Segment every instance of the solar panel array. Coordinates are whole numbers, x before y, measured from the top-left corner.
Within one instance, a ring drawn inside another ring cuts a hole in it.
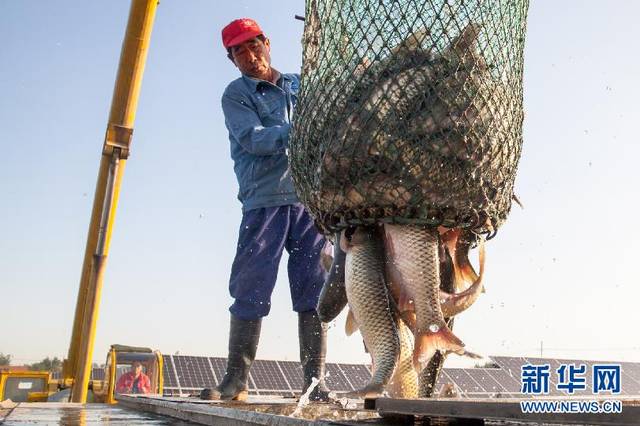
[[[499,368],[470,368],[466,369],[454,368],[445,368],[438,383],[437,392],[441,391],[445,383],[453,384],[461,397],[514,397],[523,398],[532,397],[531,395],[522,393],[521,374],[521,366],[529,364],[536,365],[549,364],[550,368],[549,383],[549,396],[568,396],[567,392],[557,388],[558,378],[557,369],[564,364],[586,365],[586,373],[582,377],[586,378],[586,390],[575,390],[572,395],[579,396],[593,396],[592,379],[592,365],[597,364],[609,363],[600,361],[589,361],[570,359],[537,358],[529,357],[515,357],[493,356],[492,360],[497,364]],[[640,395],[640,363],[620,362],[610,362],[621,366],[621,396],[635,396]]]
[[[202,388],[206,387],[213,388],[222,380],[226,367],[226,358],[177,355],[164,355],[164,394],[170,396],[199,393]],[[293,397],[300,392],[303,382],[303,375],[300,363],[291,361],[257,360],[252,365],[249,375],[249,393],[256,395],[277,395]],[[351,391],[364,386],[370,378],[368,366],[356,364],[340,364],[328,363],[326,367],[327,371],[326,381],[329,388],[336,391]]]
[[[472,398],[495,397],[529,397],[522,393],[521,376],[521,366],[528,364],[551,364],[549,396],[567,395],[561,390],[556,389],[557,380],[556,369],[562,364],[587,364],[586,383],[588,389],[577,391],[573,395],[592,396],[591,373],[591,366],[598,362],[592,361],[496,356],[491,358],[497,364],[497,368],[444,368],[436,388],[436,394],[440,393],[446,384],[452,384],[460,397]],[[223,378],[226,366],[226,358],[177,355],[164,355],[164,394],[170,396],[199,393],[203,387],[215,387]],[[277,395],[292,397],[299,393],[302,387],[303,377],[300,363],[291,361],[256,360],[252,366],[249,376],[249,393],[255,395]],[[354,390],[363,387],[371,377],[369,367],[365,365],[357,364],[328,363],[326,381],[329,388],[337,392]],[[640,395],[640,363],[620,362],[622,373],[622,395]]]

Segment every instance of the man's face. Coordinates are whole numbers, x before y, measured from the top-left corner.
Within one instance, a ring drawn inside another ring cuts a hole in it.
[[[268,39],[262,40],[256,37],[236,46],[231,47],[231,53],[234,63],[242,73],[254,78],[268,80],[271,76],[270,43]]]

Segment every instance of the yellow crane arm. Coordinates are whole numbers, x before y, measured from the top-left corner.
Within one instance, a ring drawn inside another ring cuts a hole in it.
[[[72,402],[86,402],[88,383],[91,371],[95,334],[105,267],[112,233],[122,177],[129,152],[139,94],[158,0],[132,0],[126,32],[123,44],[99,170],[81,277],[76,306],[72,335],[67,359],[64,364],[63,379],[68,384],[73,383],[71,398]]]

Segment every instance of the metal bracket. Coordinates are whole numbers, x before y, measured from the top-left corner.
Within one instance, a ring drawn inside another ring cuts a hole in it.
[[[112,155],[117,148],[120,154],[119,155],[120,159],[127,159],[129,155],[133,131],[133,128],[126,127],[114,124],[109,124],[107,128],[103,150],[103,155]]]

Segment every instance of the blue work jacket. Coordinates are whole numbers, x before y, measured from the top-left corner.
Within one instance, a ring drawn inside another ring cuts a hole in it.
[[[229,135],[231,157],[234,162],[234,169],[239,185],[238,199],[242,202],[243,211],[266,207],[288,205],[298,202],[291,178],[286,151],[288,147],[289,134],[299,86],[299,74],[282,74],[277,84],[251,78],[244,75],[229,84],[222,97],[222,106]]]

